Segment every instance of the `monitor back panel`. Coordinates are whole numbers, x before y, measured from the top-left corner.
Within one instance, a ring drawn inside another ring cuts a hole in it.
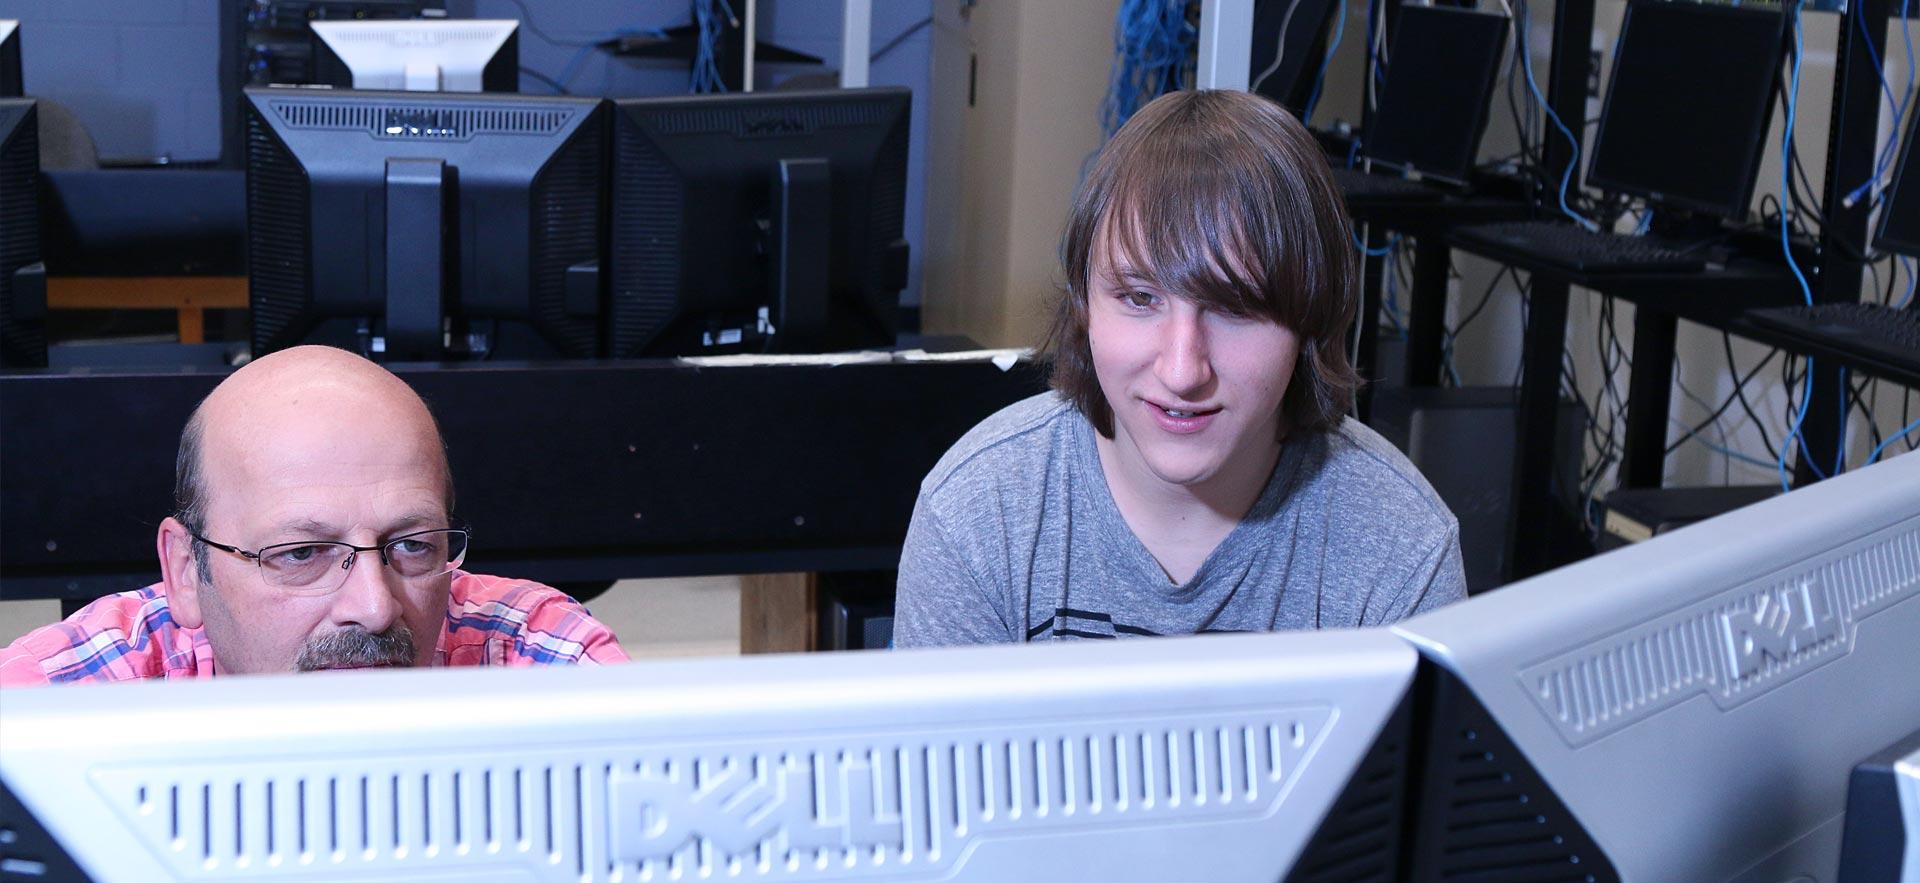
[[[609,243],[611,312],[610,356],[696,355],[714,352],[705,338],[720,326],[750,323],[756,309],[771,303],[774,244],[765,232],[774,212],[775,176],[783,159],[823,159],[828,163],[830,182],[827,272],[829,332],[815,351],[891,346],[895,340],[899,290],[893,264],[904,257],[903,225],[910,101],[908,90],[892,88],[625,99],[615,102]]]
[[[470,320],[503,320],[529,324],[560,356],[591,357],[599,353],[599,318],[569,306],[565,285],[567,268],[599,259],[603,214],[604,116],[600,100],[552,96],[470,95],[249,88],[246,92],[248,256],[256,355],[299,344],[325,319],[384,316],[387,294],[385,162],[391,158],[444,160],[458,201],[444,235],[452,253],[447,306]]]
[[[303,879],[659,880],[694,879],[1174,880],[1273,881],[1286,876],[1403,700],[1417,654],[1385,630],[707,660],[576,669],[446,670],[228,679],[166,686],[131,684],[9,693],[0,777],[95,880],[250,879],[299,868]]]
[[[1627,880],[1730,880],[1829,879],[1838,858],[1848,775],[1854,764],[1913,729],[1920,714],[1912,673],[1920,668],[1920,456],[1903,456],[1487,594],[1394,627],[1470,690]]]
[[[24,279],[15,276],[22,268],[41,260],[38,112],[34,99],[0,98],[0,365],[8,367],[45,367],[48,357],[45,330],[44,290],[29,291]]]

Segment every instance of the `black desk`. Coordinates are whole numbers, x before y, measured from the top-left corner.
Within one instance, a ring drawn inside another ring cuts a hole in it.
[[[447,437],[461,516],[475,527],[471,564],[480,570],[555,582],[680,575],[893,569],[921,478],[962,434],[993,411],[1044,388],[1043,372],[1025,363],[1008,372],[986,363],[895,363],[826,367],[691,367],[668,361],[623,361],[392,366],[429,401]],[[81,598],[143,586],[155,579],[154,530],[171,509],[171,483],[179,433],[192,408],[226,373],[207,369],[132,371],[47,370],[0,372],[0,599]]]
[[[1632,370],[1628,388],[1622,483],[1629,487],[1659,487],[1663,471],[1677,321],[1684,319],[1722,328],[1746,309],[1800,302],[1803,293],[1784,263],[1747,253],[1731,253],[1724,264],[1698,273],[1581,274],[1541,263],[1526,253],[1476,244],[1455,244],[1463,250],[1505,263],[1532,274],[1532,292],[1524,335],[1512,531],[1513,579],[1525,577],[1553,566],[1541,530],[1553,520],[1550,486],[1553,446],[1526,442],[1553,437],[1570,290],[1574,284],[1636,305]]]
[[[1727,322],[1726,329],[1741,336],[1782,350],[1809,357],[1831,361],[1849,370],[1876,377],[1901,385],[1920,389],[1920,373],[1900,365],[1884,362],[1855,350],[1836,347],[1783,332],[1752,322],[1742,316]]]
[[[245,274],[246,210],[245,173],[239,170],[111,169],[80,171],[48,171],[41,175],[43,254],[50,274],[58,276],[240,276]]]

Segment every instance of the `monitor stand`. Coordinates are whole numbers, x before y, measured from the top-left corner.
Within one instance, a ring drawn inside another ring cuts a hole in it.
[[[1652,235],[1664,242],[1678,244],[1703,242],[1724,237],[1726,229],[1723,219],[1715,215],[1665,207],[1655,204],[1653,208],[1654,214],[1649,230]]]

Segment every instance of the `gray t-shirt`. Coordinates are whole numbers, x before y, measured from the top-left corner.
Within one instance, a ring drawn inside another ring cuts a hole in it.
[[[1009,406],[976,426],[951,449],[923,482],[900,564],[894,637],[895,647],[1367,626],[1391,623],[1465,597],[1457,520],[1410,462],[1378,434],[1350,419],[1334,430],[1287,441],[1267,485],[1248,513],[1185,585],[1175,585],[1126,524],[1104,479],[1091,425],[1067,400],[1049,392]]]

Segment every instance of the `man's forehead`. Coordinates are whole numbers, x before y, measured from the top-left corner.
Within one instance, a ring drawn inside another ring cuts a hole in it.
[[[364,422],[304,419],[279,422],[243,418],[231,424],[208,423],[199,454],[202,480],[210,508],[219,511],[238,504],[254,510],[270,509],[280,502],[353,498],[373,493],[392,498],[389,504],[412,508],[446,508],[447,481],[443,456],[437,436],[430,429]]]
[[[399,512],[369,524],[342,517],[332,517],[324,513],[293,508],[285,512],[267,514],[258,527],[262,534],[280,540],[304,539],[343,540],[357,528],[366,528],[382,536],[389,536],[418,529],[448,527],[446,513],[429,507]]]
[[[236,469],[222,480],[207,483],[207,511],[210,528],[233,532],[234,541],[266,543],[299,539],[345,540],[350,534],[392,535],[414,529],[448,526],[449,507],[444,484],[429,473],[369,482],[334,482],[321,478],[310,479],[286,474],[260,476]]]

